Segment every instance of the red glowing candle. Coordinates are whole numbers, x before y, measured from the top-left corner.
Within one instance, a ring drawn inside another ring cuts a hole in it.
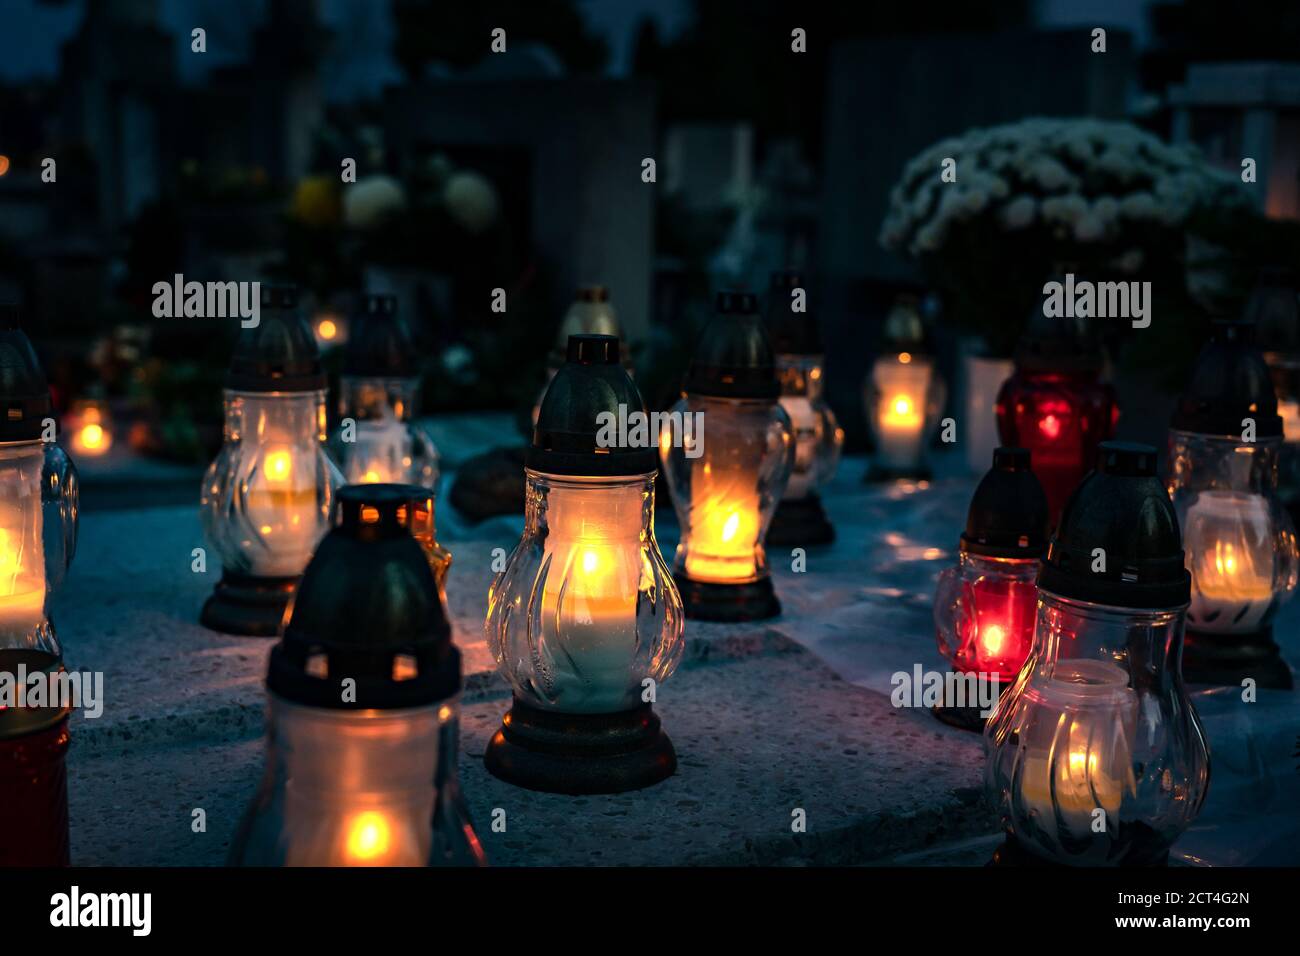
[[[1030,649],[1035,621],[1037,589],[1035,583],[1039,564],[1038,560],[988,559],[981,561],[976,560],[962,587],[961,612],[955,619],[955,641],[945,642],[942,631],[940,637],[941,649],[955,670],[965,673],[978,673],[998,677],[1001,683],[1009,682],[1017,675]]]

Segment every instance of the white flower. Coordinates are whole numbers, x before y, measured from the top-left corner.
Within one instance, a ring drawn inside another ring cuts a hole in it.
[[[1033,197],[1021,195],[1017,197],[1002,208],[1001,217],[1003,223],[1009,231],[1024,228],[1033,223],[1037,210],[1037,202]]]
[[[1042,202],[1042,215],[1045,222],[1059,222],[1071,226],[1087,213],[1087,203],[1078,193],[1072,193],[1064,196],[1049,197]]]
[[[481,233],[496,223],[500,206],[495,188],[486,178],[475,172],[463,170],[452,175],[447,181],[444,191],[444,201],[452,218],[473,235]]]
[[[406,205],[406,196],[400,183],[387,175],[372,175],[345,187],[343,194],[343,213],[345,223],[354,229],[370,229],[376,227],[392,215],[402,211]]]
[[[1043,155],[1038,157],[1030,163],[1028,171],[1029,178],[1034,179],[1042,189],[1049,191],[1055,191],[1063,188],[1071,184],[1073,178],[1065,166],[1052,157]]]
[[[1102,239],[1106,233],[1106,226],[1095,212],[1088,212],[1076,220],[1073,227],[1074,237],[1081,242],[1090,242]]]
[[[1120,209],[1125,218],[1137,220],[1147,220],[1156,218],[1156,205],[1154,197],[1149,192],[1137,192],[1126,195],[1120,202]]]

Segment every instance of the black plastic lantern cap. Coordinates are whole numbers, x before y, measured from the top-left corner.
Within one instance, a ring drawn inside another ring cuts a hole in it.
[[[396,297],[389,295],[366,295],[361,299],[359,311],[352,320],[342,374],[347,376],[383,378],[413,378],[419,375],[414,344],[405,324],[398,315]]]
[[[336,709],[388,709],[423,706],[447,699],[459,691],[461,683],[460,658],[427,556],[409,529],[415,509],[428,504],[429,490],[412,486],[375,484],[346,487],[339,492],[335,527],[321,541],[298,586],[283,639],[272,649],[267,685],[280,698],[309,706]],[[344,697],[344,680],[355,680],[355,694]]]
[[[1184,607],[1190,602],[1190,574],[1186,571],[1178,521],[1165,487],[1156,476],[1157,451],[1151,446],[1121,442],[1102,442],[1095,469],[1086,476],[1067,502],[1038,579],[1038,587],[1065,598],[1133,609],[1158,609]]]
[[[227,389],[254,392],[304,392],[324,389],[327,383],[316,341],[309,324],[297,313],[297,292],[293,287],[263,286],[261,290],[261,307],[260,322],[256,327],[243,329],[236,344],[226,382]]]
[[[822,355],[824,350],[816,318],[810,311],[795,312],[792,307],[794,302],[792,294],[795,289],[804,289],[806,304],[808,290],[806,276],[799,272],[789,271],[772,273],[765,318],[773,350],[777,355]]]
[[[716,314],[706,328],[693,356],[684,385],[686,393],[703,396],[776,400],[780,393],[772,349],[763,323],[757,315],[757,300],[753,294],[745,292],[722,292],[716,298]]]
[[[3,302],[0,306],[0,416],[0,442],[19,442],[39,440],[43,435],[44,421],[53,415],[48,383],[30,340],[22,330],[22,310],[16,305]]]
[[[570,335],[567,343],[565,363],[558,370],[542,400],[531,443],[524,461],[529,470],[561,475],[593,477],[615,477],[647,474],[657,469],[657,434],[647,434],[648,447],[621,447],[618,426],[621,405],[623,421],[634,412],[645,414],[645,406],[638,390],[620,362],[619,341],[616,336],[591,334]],[[609,418],[602,418],[603,412],[613,417],[614,429],[602,428]],[[613,447],[601,447],[602,430],[608,442]],[[626,431],[632,432],[631,421]]]
[[[1028,449],[1001,446],[994,451],[992,468],[980,481],[969,507],[966,528],[961,537],[961,550],[966,553],[995,558],[1041,558],[1047,545],[1050,528],[1050,509],[1041,484],[1030,468],[1031,456]]]
[[[1282,419],[1277,412],[1277,398],[1269,371],[1262,354],[1253,344],[1254,327],[1252,323],[1219,320],[1214,323],[1211,339],[1202,349],[1195,363],[1188,386],[1179,400],[1170,425],[1176,430],[1211,435],[1240,436],[1244,430],[1243,419],[1253,419],[1257,438],[1282,437],[1283,431]]]
[[[1014,358],[1017,368],[1028,371],[1099,372],[1104,363],[1098,340],[1074,318],[1066,316],[1049,316],[1044,313],[1042,301],[1038,301],[1031,310],[1024,334],[1018,344]],[[1064,285],[1064,276],[1058,276],[1054,279]]]

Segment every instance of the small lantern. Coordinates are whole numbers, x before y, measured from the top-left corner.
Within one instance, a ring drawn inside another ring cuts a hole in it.
[[[1279,452],[1278,469],[1278,494],[1295,524],[1300,524],[1300,299],[1294,274],[1290,269],[1264,269],[1246,307],[1245,319],[1256,326],[1256,339],[1269,369],[1277,399],[1277,410],[1283,421],[1284,442]]]
[[[774,351],[781,392],[780,402],[792,422],[795,445],[794,467],[766,538],[768,545],[788,546],[828,544],[834,540],[834,528],[825,515],[818,490],[832,479],[839,464],[844,434],[823,395],[825,355],[815,317],[806,312],[801,304],[796,312],[796,302],[806,302],[807,289],[802,274],[774,273],[765,318]]]
[[[79,484],[76,470],[66,453],[52,441],[54,420],[48,384],[28,337],[21,331],[18,308],[0,304],[0,408],[5,412],[0,424],[0,647],[38,651],[59,660],[62,652],[46,607],[48,598],[62,582],[75,553],[79,510]]]
[[[535,427],[547,388],[566,359],[567,343],[570,336],[582,334],[612,335],[620,339],[624,367],[631,373],[626,350],[622,346],[622,331],[606,287],[597,285],[578,287],[573,302],[565,315],[560,327],[555,346],[549,354],[546,382],[532,409],[532,422]]]
[[[386,295],[369,295],[364,298],[361,313],[353,324],[340,380],[338,412],[341,421],[331,437],[330,449],[348,483],[404,483],[435,489],[439,474],[439,456],[433,439],[425,428],[412,420],[418,404],[420,379],[415,349],[406,327],[397,314],[396,298]]]
[[[0,706],[0,840],[0,868],[69,866],[70,856],[67,780],[65,760],[69,742],[70,705],[67,701],[39,706]],[[57,655],[39,650],[6,646],[0,649],[0,680],[15,688],[38,674],[52,687],[64,668]]]
[[[1000,388],[995,405],[1000,442],[1031,450],[1034,470],[1046,493],[1051,516],[1055,522],[1071,492],[1092,466],[1099,443],[1112,437],[1120,414],[1113,387],[1099,381],[1103,360],[1094,340],[1079,328],[1075,319],[1044,316],[1038,308],[1030,318],[1029,328],[1017,351],[1013,374]]]
[[[897,479],[928,479],[932,473],[925,459],[926,446],[938,421],[946,396],[946,388],[935,367],[933,358],[926,350],[924,328],[915,298],[901,295],[886,318],[882,354],[876,359],[864,390],[866,418],[876,447],[872,465],[866,477],[868,481],[885,481]]]
[[[707,327],[695,353],[687,375],[683,397],[673,407],[669,416],[703,423],[700,435],[662,431],[660,452],[681,531],[673,570],[688,618],[734,622],[770,618],[781,613],[767,565],[764,537],[793,467],[795,447],[790,419],[778,401],[780,392],[771,349],[752,293],[721,293],[717,299],[717,314]]]
[[[676,772],[676,755],[652,708],[653,688],[671,676],[683,652],[681,600],[655,540],[653,520],[656,459],[653,435],[640,447],[601,442],[601,418],[645,412],[639,393],[619,362],[619,339],[602,335],[570,336],[566,360],[548,389],[526,458],[526,509],[524,533],[489,591],[486,638],[514,695],[512,707],[484,754],[487,769],[499,778],[529,789],[572,794],[621,792],[655,784]]]
[[[96,399],[74,401],[65,418],[65,429],[70,433],[72,449],[81,457],[99,457],[107,454],[112,449],[114,437],[110,413],[106,402]]]
[[[207,537],[222,558],[223,578],[202,611],[202,624],[213,629],[239,635],[276,636],[294,587],[327,526],[335,491],[344,482],[324,451],[326,379],[311,330],[297,313],[295,290],[263,286],[260,324],[243,330],[237,344],[225,387],[225,439],[222,449],[205,475],[201,498],[201,515]]]
[[[425,552],[410,535],[413,507],[428,491],[410,486],[368,485],[347,487],[338,493],[337,526],[324,538],[302,578],[282,640],[272,650],[268,673],[268,755],[262,785],[233,842],[230,863],[251,866],[410,866],[483,864],[483,852],[461,800],[456,768],[461,661]]]
[[[1032,645],[1037,601],[1037,578],[1049,533],[1048,505],[1041,486],[1032,471],[1029,450],[1003,447],[994,451],[992,469],[982,478],[969,507],[966,528],[960,539],[959,564],[941,573],[933,610],[939,649],[955,671],[995,682],[1004,691],[1019,673]],[[985,723],[976,701],[946,701],[934,711],[941,720],[964,729],[981,730]]]
[[[1185,689],[1179,668],[1190,589],[1175,510],[1156,475],[1156,451],[1148,446],[1106,441],[1100,446],[1098,463],[1068,502],[1040,573],[1035,639],[1026,663],[986,726],[986,787],[1010,838],[997,859],[1041,859],[1075,865],[1150,865],[1166,861],[1170,846],[1198,815],[1209,785],[1209,759],[1203,729]]]
[[[1192,587],[1182,671],[1189,682],[1239,685],[1247,677],[1263,687],[1291,688],[1292,676],[1272,638],[1271,620],[1280,605],[1292,595],[1300,565],[1295,529],[1276,492],[1284,426],[1263,356],[1249,342],[1254,328],[1248,323],[1217,322],[1211,340],[1200,353],[1189,384],[1173,416],[1169,438],[1170,461],[1168,487],[1182,527]]]

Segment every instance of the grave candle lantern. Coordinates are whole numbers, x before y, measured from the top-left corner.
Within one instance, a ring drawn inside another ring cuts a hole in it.
[[[439,457],[434,441],[426,429],[412,419],[418,404],[420,380],[414,345],[406,328],[397,313],[396,298],[386,295],[367,295],[362,302],[361,313],[352,324],[340,381],[338,409],[340,423],[331,436],[330,448],[348,484],[373,483],[403,483],[435,488],[439,474]]]
[[[1058,518],[1067,498],[1092,465],[1099,443],[1112,437],[1120,414],[1113,387],[1099,381],[1103,361],[1095,342],[1078,328],[1074,319],[1045,316],[1036,308],[1016,355],[1014,373],[1000,388],[995,405],[999,436],[1003,444],[1024,447],[1032,452],[1034,470],[1046,493],[1053,522]]]
[[[223,577],[203,609],[202,624],[213,629],[239,635],[276,636],[295,585],[327,527],[335,491],[344,482],[324,451],[326,379],[310,328],[298,314],[294,289],[263,286],[260,325],[242,330],[226,380],[224,445],[205,475],[201,497],[201,515],[207,537],[222,559]]]
[[[1256,339],[1271,375],[1277,400],[1277,410],[1283,421],[1283,443],[1278,452],[1278,495],[1291,517],[1293,524],[1300,524],[1300,299],[1294,273],[1288,269],[1274,268],[1263,270],[1246,308],[1245,318],[1257,327]]]
[[[1170,846],[1198,814],[1208,789],[1209,759],[1202,727],[1185,689],[1180,672],[1184,618],[1191,594],[1175,511],[1155,473],[1156,453],[1151,447],[1107,441],[1100,446],[1098,464],[1070,498],[1040,571],[1036,629],[1029,658],[986,726],[986,787],[1010,838],[1000,858],[1022,856],[1075,865],[1147,865],[1165,861]]]
[[[804,277],[797,272],[773,273],[765,320],[771,339],[781,391],[780,403],[791,419],[796,450],[792,472],[766,538],[767,544],[788,546],[828,544],[834,540],[834,529],[822,507],[819,490],[835,476],[845,436],[823,395],[825,355],[814,315],[794,309],[796,291],[808,294]]]
[[[70,864],[68,805],[65,757],[69,744],[68,723],[72,707],[65,702],[60,706],[0,706],[0,837],[0,867],[42,867],[65,866]],[[57,655],[42,650],[0,646],[0,678],[11,686],[40,672],[50,681],[64,669]]]
[[[567,360],[548,388],[526,460],[526,509],[524,533],[490,589],[485,627],[498,667],[513,689],[514,703],[484,755],[487,769],[501,779],[529,789],[573,794],[622,792],[654,784],[676,772],[676,756],[645,691],[671,676],[683,652],[682,602],[655,540],[653,520],[656,459],[653,435],[645,447],[607,447],[599,443],[601,415],[645,413],[641,397],[620,363],[618,338],[601,335],[574,335],[569,338]]]
[[[268,754],[263,782],[236,835],[229,860],[234,866],[422,866],[484,863],[483,852],[461,800],[456,770],[461,662],[427,557],[410,532],[413,509],[427,492],[412,486],[379,485],[349,486],[339,492],[336,525],[321,542],[299,585],[282,640],[272,649],[268,673]]]
[[[1249,343],[1253,327],[1248,323],[1217,322],[1212,337],[1198,357],[1189,384],[1173,416],[1169,438],[1170,462],[1168,488],[1181,523],[1192,585],[1183,669],[1189,683],[1237,684],[1249,677],[1259,686],[1290,689],[1291,673],[1272,638],[1271,618],[1296,587],[1300,556],[1291,519],[1277,496],[1278,461],[1283,441],[1283,426],[1264,357]]]
[[[935,600],[934,615],[939,649],[955,671],[995,682],[1004,691],[1020,671],[1032,644],[1037,601],[1036,581],[1049,532],[1048,507],[1042,488],[1031,470],[1031,456],[1027,449],[999,448],[994,451],[992,468],[980,481],[969,508],[966,528],[960,540],[958,565],[942,572]],[[977,702],[946,700],[934,710],[939,719],[964,729],[981,730],[985,722]]]
[[[563,318],[554,347],[548,356],[546,380],[532,410],[532,425],[536,425],[542,402],[550,383],[566,360],[567,343],[571,335],[588,334],[612,335],[620,339],[620,348],[625,369],[631,374],[632,370],[628,362],[628,355],[622,343],[622,330],[610,300],[608,289],[603,285],[580,286],[576,291],[574,300]]]
[[[931,472],[925,460],[926,446],[937,423],[946,395],[946,388],[935,367],[933,357],[927,353],[922,320],[913,297],[901,295],[886,318],[882,352],[874,363],[864,391],[866,417],[876,448],[867,481],[885,481],[897,479],[929,479]]]
[[[795,448],[790,418],[778,401],[780,390],[771,349],[752,294],[724,292],[718,296],[717,314],[706,329],[688,371],[683,395],[669,414],[703,422],[703,430],[689,441],[663,430],[660,450],[681,533],[673,567],[687,617],[723,621],[759,620],[781,613],[767,565],[764,537],[793,466]]]
[[[65,426],[71,434],[71,446],[79,456],[96,457],[107,454],[112,447],[114,438],[110,415],[106,402],[91,399],[74,402],[66,417]]]

